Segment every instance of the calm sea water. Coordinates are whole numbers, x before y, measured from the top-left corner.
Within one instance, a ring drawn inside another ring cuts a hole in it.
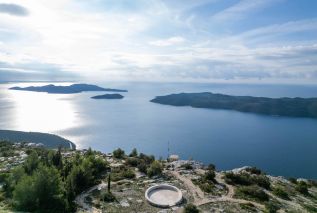
[[[90,99],[91,96],[104,93],[94,92],[75,94],[52,94],[7,90],[12,86],[42,85],[38,83],[11,83],[9,84],[0,84],[0,129],[9,129],[25,131],[38,131],[58,134],[76,143],[78,148],[86,148],[90,147],[107,153],[120,146],[129,153],[135,146],[139,151],[167,158],[169,141],[171,154],[177,154],[184,159],[192,158],[207,163],[215,163],[219,169],[230,169],[247,165],[260,167],[269,174],[317,179],[317,119],[310,119],[271,117],[225,110],[198,109],[189,107],[177,107],[161,105],[149,102],[154,96],[183,92],[202,92],[206,91],[237,95],[245,95],[275,97],[317,97],[317,86],[263,85],[229,84],[141,83],[101,83],[97,85],[128,90],[123,100],[96,100]]]

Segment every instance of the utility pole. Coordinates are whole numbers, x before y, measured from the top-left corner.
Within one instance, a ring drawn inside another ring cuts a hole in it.
[[[167,155],[167,161],[169,159],[170,155],[170,145],[169,147],[170,143],[168,140],[168,148],[167,152],[168,150]]]

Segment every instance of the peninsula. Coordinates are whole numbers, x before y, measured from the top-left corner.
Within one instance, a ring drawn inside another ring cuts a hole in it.
[[[5,130],[0,130],[0,141],[2,140],[9,141],[13,143],[26,143],[30,145],[31,146],[41,145],[46,148],[56,148],[61,147],[65,148],[76,149],[76,145],[72,142],[66,139],[56,135],[52,134],[36,132],[25,132],[21,131]]]
[[[122,99],[125,97],[120,94],[105,94],[103,95],[99,95],[91,97],[93,99]]]
[[[247,112],[275,116],[300,117],[313,118],[317,118],[317,98],[289,98],[285,97],[281,98],[254,97],[250,96],[234,96],[221,94],[217,94],[208,92],[204,92],[200,93],[186,93],[172,94],[164,96],[158,96],[150,101],[152,102],[166,105],[179,106],[190,106],[196,108],[202,108],[221,109],[234,110],[242,112]]]
[[[103,88],[95,85],[85,84],[74,84],[67,86],[58,86],[51,84],[43,86],[16,87],[12,87],[8,89],[13,90],[31,91],[36,92],[44,92],[58,94],[66,94],[79,93],[89,91],[99,91],[118,92],[127,92],[127,90],[114,89],[108,88]]]

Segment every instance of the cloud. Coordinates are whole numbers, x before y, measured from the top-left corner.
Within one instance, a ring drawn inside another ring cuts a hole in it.
[[[186,39],[184,39],[184,38],[180,36],[175,36],[177,37],[173,37],[166,39],[158,40],[149,42],[150,45],[164,47],[164,46],[168,46],[177,45],[182,43],[186,41]]]
[[[26,16],[30,13],[29,12],[25,7],[15,4],[10,4],[0,3],[0,13],[5,13],[10,15],[19,16]]]
[[[20,3],[33,12],[21,19],[3,15],[0,20],[0,60],[7,64],[0,66],[0,78],[26,78],[30,79],[59,78],[63,79],[81,76],[94,80],[125,80],[198,81],[207,81],[217,79],[235,79],[267,80],[281,78],[296,80],[313,78],[316,82],[317,58],[316,51],[317,16],[302,14],[298,17],[293,14],[276,14],[281,8],[272,9],[276,1],[242,0],[227,1],[211,0],[184,1],[152,0],[129,1],[125,0],[93,0],[88,2],[84,0],[59,0],[49,1],[27,0],[10,0],[18,5]],[[288,2],[284,0],[285,4],[276,4],[287,8]],[[256,13],[265,8],[264,12]],[[302,7],[308,7],[306,2]]]
[[[78,78],[78,77],[79,76],[72,72],[65,72],[58,66],[53,64],[37,63],[18,63],[10,64],[12,63],[2,62],[0,60],[0,77],[1,81],[12,81],[35,80],[45,80],[49,79],[54,80],[62,79],[69,80],[74,80]]]
[[[219,12],[212,16],[212,19],[218,21],[238,20],[243,18],[250,14],[248,13],[253,13],[258,10],[266,7],[271,4],[272,4],[272,0],[242,0],[232,6],[225,9]]]

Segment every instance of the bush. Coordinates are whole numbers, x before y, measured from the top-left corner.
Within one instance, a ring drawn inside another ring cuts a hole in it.
[[[207,166],[207,170],[213,170],[213,172],[216,168],[214,164],[210,164]]]
[[[297,179],[291,177],[290,179],[289,177],[289,181],[294,184],[297,184]]]
[[[199,213],[199,211],[197,207],[195,205],[191,204],[187,204],[184,209],[184,213]]]
[[[270,189],[270,183],[269,178],[263,175],[257,175],[259,176],[254,176],[252,177],[252,181],[254,184],[258,184],[257,185],[266,189]]]
[[[211,193],[213,191],[214,187],[214,185],[209,183],[200,183],[199,186],[201,190],[207,193]]]
[[[137,167],[140,172],[147,174],[147,166],[142,160],[138,165]]]
[[[154,161],[147,170],[147,175],[150,177],[154,176],[161,175],[163,168],[160,162],[156,161]]]
[[[125,154],[124,150],[123,150],[119,148],[113,151],[113,156],[118,159],[122,159],[123,158]]]
[[[126,164],[133,167],[137,167],[139,163],[140,160],[134,157],[130,157],[126,159]]]
[[[239,193],[237,194],[246,195],[248,197],[253,198],[260,201],[267,201],[269,200],[269,196],[260,188],[257,186],[251,185],[253,186],[245,186],[238,188],[237,192]]]
[[[216,176],[214,171],[212,170],[208,170],[204,175],[204,179],[210,181],[214,181],[215,176]]]
[[[269,213],[276,213],[279,209],[279,207],[275,204],[271,202],[267,202],[265,205],[265,206]]]
[[[140,153],[139,158],[143,160],[144,160],[144,161],[146,164],[150,164],[155,161],[155,157],[152,155],[149,156],[142,153]]]
[[[114,195],[110,192],[107,191],[105,192],[101,195],[102,200],[105,202],[114,202],[116,199]]]
[[[182,164],[184,165],[180,166],[186,170],[190,170],[193,169],[192,165],[189,163],[185,163],[187,164]]]
[[[137,149],[135,147],[131,152],[129,156],[130,157],[137,157],[138,155]]]
[[[264,175],[250,175],[247,173],[233,174],[235,173],[230,172],[225,174],[225,181],[230,184],[237,185],[241,185],[248,186],[254,184],[255,184],[266,189],[270,189],[270,183],[269,178],[268,178]]]
[[[258,175],[262,174],[262,171],[259,169],[255,167],[249,167],[245,169],[247,170],[245,171],[251,172],[249,173],[254,174]]]
[[[225,173],[225,181],[229,184],[233,184],[233,185],[237,184],[242,185],[251,185],[252,183],[250,175],[245,173],[241,174],[235,174],[232,172],[227,172],[229,173]]]
[[[286,200],[290,200],[288,193],[285,191],[280,187],[277,187],[273,189],[273,194],[281,198]]]
[[[308,187],[306,183],[307,182],[301,181],[299,182],[298,183],[295,188],[297,191],[305,195],[308,195],[309,194],[308,189]]]
[[[131,179],[135,178],[135,173],[130,169],[126,169],[128,170],[124,170],[122,173],[122,176],[125,178]]]

